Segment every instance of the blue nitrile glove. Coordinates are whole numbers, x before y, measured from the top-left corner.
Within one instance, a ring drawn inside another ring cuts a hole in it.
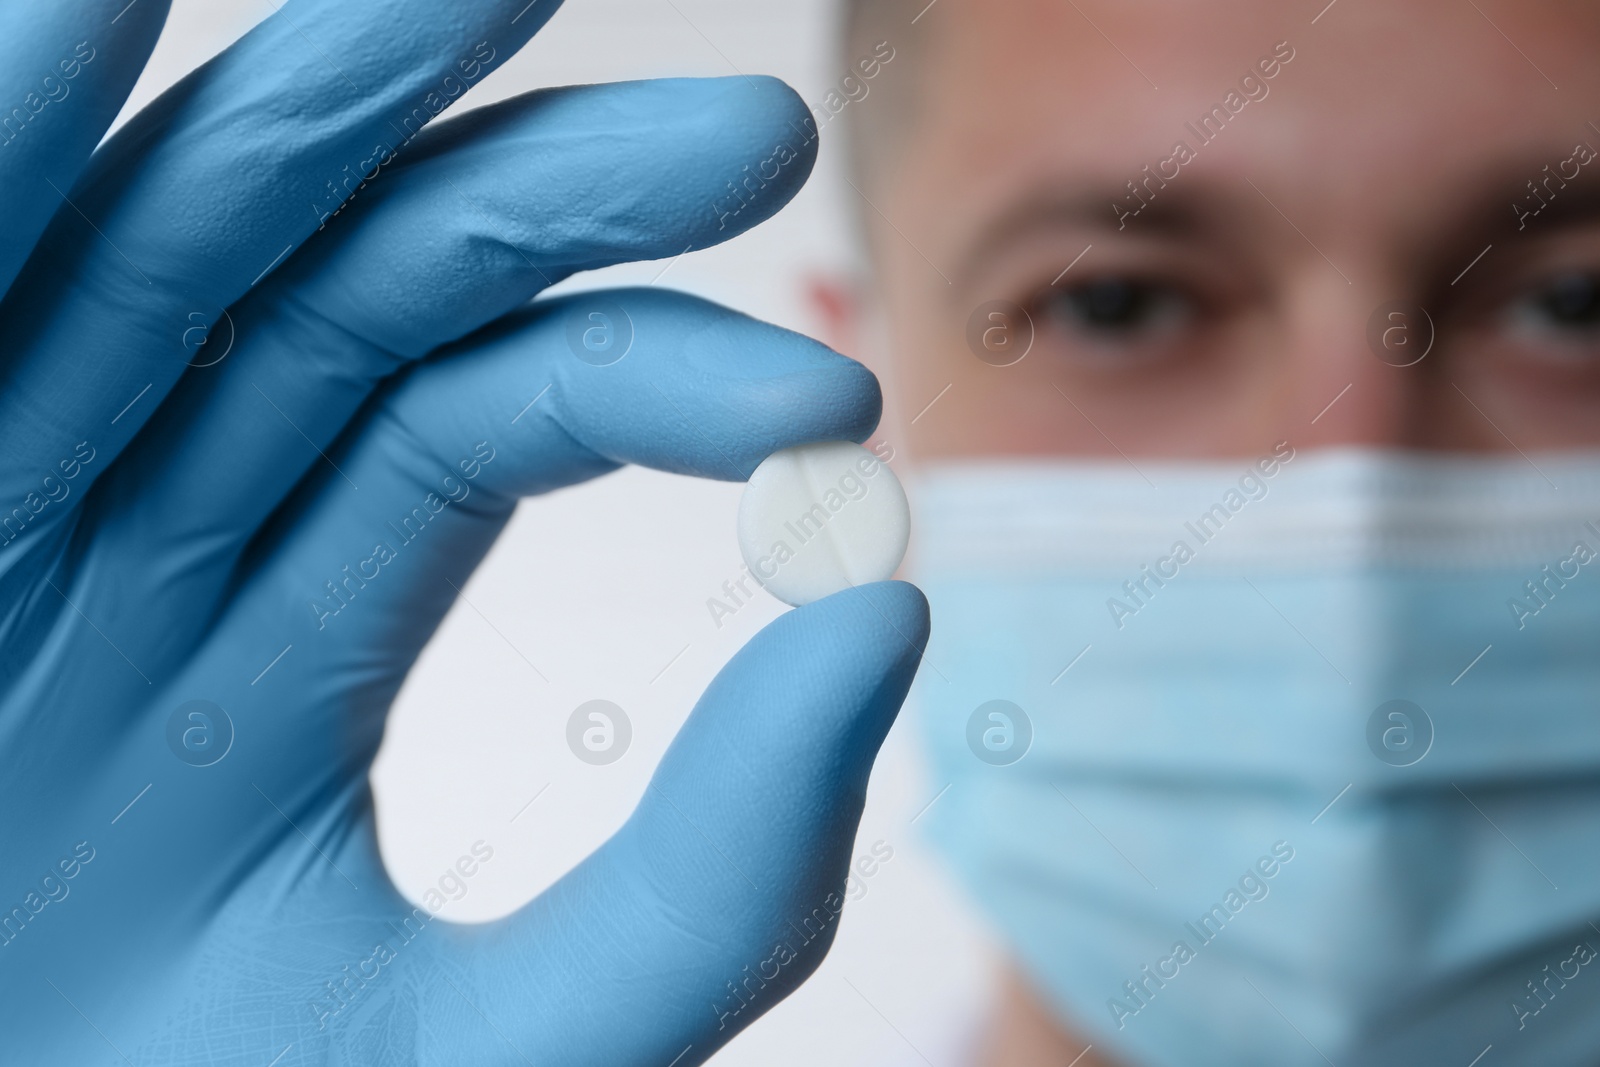
[[[815,439],[865,438],[880,414],[871,374],[813,342],[693,298],[649,288],[525,303],[572,271],[708,246],[771,215],[805,180],[816,150],[803,105],[782,84],[760,77],[595,86],[532,94],[426,130],[420,125],[522,45],[555,8],[552,0],[293,0],[90,154],[148,55],[166,10],[161,0],[53,0],[0,12],[0,108],[0,203],[0,563],[0,856],[0,1060],[7,1064],[696,1064],[814,970],[831,942],[870,764],[914,674],[928,622],[920,593],[898,582],[853,589],[783,616],[745,647],[704,694],[624,829],[552,889],[510,918],[460,927],[412,907],[390,883],[376,848],[368,770],[402,677],[520,498],[631,463],[737,480],[772,450]]]

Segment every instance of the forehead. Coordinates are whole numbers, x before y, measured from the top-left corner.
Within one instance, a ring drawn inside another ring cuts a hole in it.
[[[1572,2],[1512,4],[1502,0],[1407,0],[1403,4],[1338,0],[1318,16],[1318,5],[1245,0],[1197,4],[1183,0],[1132,2],[1033,0],[941,0],[916,46],[925,53],[918,126],[898,167],[889,168],[900,183],[942,199],[957,185],[975,210],[948,216],[942,226],[958,228],[987,205],[1066,174],[1104,183],[1108,195],[1122,195],[1144,166],[1170,157],[1178,140],[1196,149],[1208,178],[1248,189],[1245,178],[1270,194],[1348,227],[1357,222],[1403,225],[1419,204],[1434,203],[1471,179],[1527,173],[1506,188],[1507,205],[1522,183],[1569,155],[1579,139],[1600,146],[1588,107],[1600,89],[1600,5]],[[1294,55],[1265,85],[1267,97],[1244,105],[1217,139],[1206,144],[1191,127],[1231,92],[1244,96],[1240,80],[1283,41]]]

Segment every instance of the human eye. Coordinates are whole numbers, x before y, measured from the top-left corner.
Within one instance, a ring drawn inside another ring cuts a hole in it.
[[[1193,300],[1172,284],[1131,276],[1107,275],[1060,287],[1053,286],[1036,299],[1049,325],[1098,340],[1130,341],[1154,335],[1170,334],[1180,329],[1193,318]]]
[[[1555,355],[1571,355],[1580,350],[1593,355],[1600,346],[1600,270],[1567,269],[1538,280],[1513,297],[1507,308],[1510,327],[1521,341],[1546,344]]]
[[[1039,287],[1025,306],[1034,321],[1041,349],[1059,362],[1091,371],[1111,373],[1161,365],[1198,354],[1204,343],[1206,302],[1195,288],[1161,276],[1132,272],[1108,272]]]
[[[1441,357],[1449,368],[1449,384],[1489,412],[1468,412],[1476,419],[1492,413],[1492,433],[1517,441],[1517,448],[1550,448],[1595,443],[1596,412],[1600,410],[1600,242],[1587,233],[1564,248],[1530,250],[1526,262],[1514,264],[1502,275],[1490,274],[1454,302],[1443,305]]]

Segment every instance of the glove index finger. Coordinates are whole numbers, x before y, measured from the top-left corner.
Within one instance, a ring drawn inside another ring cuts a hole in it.
[[[21,499],[39,476],[86,438],[103,459],[90,474],[105,469],[165,397],[192,357],[185,342],[291,255],[365,183],[375,181],[427,122],[521,47],[559,6],[559,0],[530,5],[524,0],[392,0],[378,5],[337,0],[290,0],[222,54],[195,71],[129,122],[98,152],[73,194],[73,210],[57,214],[5,303],[0,332],[14,353],[0,385],[0,500]],[[45,529],[68,515],[75,502],[43,513],[35,527]]]

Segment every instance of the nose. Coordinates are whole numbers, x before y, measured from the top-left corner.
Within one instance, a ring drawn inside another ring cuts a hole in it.
[[[1432,317],[1421,305],[1358,279],[1350,280],[1326,263],[1309,264],[1305,278],[1290,289],[1281,313],[1287,368],[1282,380],[1280,437],[1308,447],[1355,446],[1401,448],[1443,447],[1442,430],[1433,416],[1435,326]]]

